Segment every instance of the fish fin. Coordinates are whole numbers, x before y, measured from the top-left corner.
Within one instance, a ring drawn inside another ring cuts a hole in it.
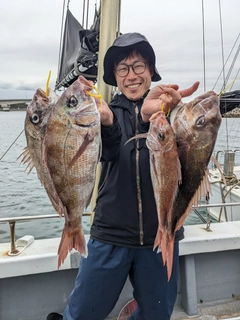
[[[94,189],[94,185],[93,188],[90,194],[89,195],[88,200],[87,198],[85,207],[86,208],[90,205],[93,193]]]
[[[161,245],[161,251],[162,255],[163,265],[166,265],[167,259],[167,231],[165,227],[162,232]]]
[[[179,230],[180,228],[184,223],[186,219],[190,213],[193,205],[197,207],[199,202],[201,199],[201,197],[206,197],[208,193],[212,194],[211,188],[208,177],[208,169],[206,169],[202,180],[199,186],[194,195],[190,201],[184,213],[180,218],[176,225],[175,231]]]
[[[167,250],[166,259],[166,263],[167,271],[168,281],[170,280],[172,272],[173,259],[174,253],[174,243],[175,239],[174,235],[169,235],[167,232],[167,242],[166,246]]]
[[[34,164],[28,148],[29,147],[25,147],[23,151],[17,158],[18,161],[21,157],[22,158],[20,163],[25,165],[27,162],[27,168],[26,166],[25,173],[26,171],[28,175],[29,174],[35,166]]]
[[[79,228],[73,229],[75,230],[70,231],[68,227],[65,224],[63,231],[61,241],[59,245],[58,252],[58,268],[59,268],[66,258],[69,252],[74,248],[84,257],[87,257],[88,252],[84,235],[83,230]]]
[[[159,248],[162,254],[162,256],[163,265],[166,265],[168,281],[170,280],[172,272],[173,259],[174,251],[174,242],[175,238],[173,233],[173,235],[168,232],[166,227],[162,230],[158,229],[154,245],[154,250],[157,246],[159,251]]]
[[[178,184],[179,186],[182,182],[182,178],[181,165],[179,158],[176,160],[178,160],[177,163],[178,163],[177,168],[177,174],[178,180]]]
[[[94,137],[93,135],[88,132],[84,138],[84,141],[83,142],[74,156],[68,165],[68,168],[71,168],[83,153],[86,149],[90,142],[93,141]]]
[[[132,137],[125,142],[124,146],[131,141],[136,139],[143,138],[147,138],[147,133],[141,133],[143,134],[138,134],[133,137]]]
[[[158,252],[157,253],[161,252],[161,248],[162,236],[163,232],[160,227],[159,225],[155,239],[154,245],[153,247],[153,251],[157,248],[158,248]]]

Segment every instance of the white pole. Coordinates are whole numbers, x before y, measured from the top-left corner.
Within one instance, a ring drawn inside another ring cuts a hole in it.
[[[116,37],[117,31],[117,27],[119,12],[118,13],[119,5],[120,0],[102,0],[101,3],[100,31],[99,45],[98,62],[98,75],[97,82],[98,88],[104,100],[109,103],[111,98],[112,87],[104,83],[103,78],[103,62],[104,56],[107,50],[112,44]],[[101,169],[101,164],[99,163],[97,168],[95,185],[91,202],[91,209],[92,213],[96,204],[96,200],[98,191],[98,185],[100,177]],[[91,223],[93,219],[93,213],[91,216]]]
[[[111,98],[112,86],[106,85],[103,81],[103,59],[105,54],[107,50],[112,44],[115,38],[116,38],[117,30],[118,17],[119,13],[118,11],[119,7],[119,0],[101,0],[101,7],[100,30],[99,48],[98,61],[98,77],[97,81],[99,90],[103,98],[106,102],[110,102]]]

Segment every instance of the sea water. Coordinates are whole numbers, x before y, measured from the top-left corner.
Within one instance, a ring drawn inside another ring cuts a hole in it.
[[[38,178],[34,168],[28,175],[25,170],[26,166],[20,164],[20,159],[16,160],[26,146],[26,140],[24,130],[24,124],[26,113],[25,111],[11,111],[9,112],[0,112],[0,194],[0,217],[15,217],[41,215],[56,214],[45,191]],[[37,239],[56,237],[60,237],[61,235],[64,223],[64,218],[56,218],[26,221],[16,223],[16,239],[28,234],[33,235]],[[215,150],[226,150],[230,149],[234,151],[240,147],[239,141],[240,133],[240,118],[230,118],[228,119],[223,119],[216,144]],[[9,242],[9,226],[7,222],[0,224],[0,243]],[[188,224],[195,224],[204,223],[193,211],[185,223]],[[89,233],[90,227],[90,218],[86,216],[83,219],[83,228],[85,233]],[[240,165],[240,151],[236,151],[235,164]],[[202,212],[201,215],[206,221],[208,218],[206,213]],[[221,158],[223,154],[219,154],[219,161],[223,162]],[[228,131],[228,139],[226,138]]]

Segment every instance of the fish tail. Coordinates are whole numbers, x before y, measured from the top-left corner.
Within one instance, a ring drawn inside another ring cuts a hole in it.
[[[159,226],[157,232],[155,239],[154,245],[153,247],[153,251],[157,248],[158,248],[158,252],[162,251],[161,250],[161,244],[162,240],[163,232]]]
[[[167,248],[167,240],[168,242],[167,234],[167,230],[165,227],[162,233],[162,240],[161,244],[162,254],[163,265],[166,265],[167,261],[167,253],[168,255]]]
[[[69,230],[69,229],[66,225],[63,230],[61,242],[60,242],[58,250],[58,268],[59,268],[66,258],[69,252],[74,248],[84,257],[88,256],[87,255],[87,248],[83,231],[82,229]]]
[[[167,228],[164,228],[162,232],[161,246],[161,250],[162,254],[163,265],[166,265],[168,281],[170,280],[172,272],[173,259],[174,247],[174,235],[170,234],[167,230]]]
[[[172,272],[173,259],[174,253],[174,236],[167,234],[167,248],[166,263],[167,271],[168,281],[170,280]]]

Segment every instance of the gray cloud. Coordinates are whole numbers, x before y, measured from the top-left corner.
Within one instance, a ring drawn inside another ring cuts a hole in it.
[[[0,41],[1,45],[0,56],[1,65],[0,72],[0,98],[15,98],[32,97],[37,88],[44,88],[49,71],[52,70],[52,76],[50,86],[54,88],[57,75],[60,35],[62,16],[62,1],[56,0],[42,0],[38,2],[30,0],[9,0],[2,3],[0,14]],[[157,58],[157,66],[165,83],[176,83],[183,87],[187,87],[197,80],[201,82],[199,90],[203,91],[203,36],[202,13],[202,0],[171,0],[167,1],[151,0],[130,0],[122,0],[121,23],[121,32],[139,32],[145,35],[151,43],[155,50]],[[206,76],[207,90],[212,89],[222,69],[222,56],[219,8],[219,2],[215,0],[204,1],[204,23],[206,55]],[[240,31],[240,21],[239,17],[240,7],[240,0],[221,0],[223,41],[224,45],[224,56],[226,60]],[[70,5],[70,10],[78,20],[82,21],[81,13],[83,0],[71,0]],[[95,0],[90,0],[89,27],[92,22],[92,16],[95,6]],[[240,65],[238,56],[231,78],[233,80]],[[216,90],[222,87],[223,79],[220,77]],[[234,85],[235,89],[240,87],[240,82],[238,78]],[[233,55],[226,66],[226,73],[228,72]]]

